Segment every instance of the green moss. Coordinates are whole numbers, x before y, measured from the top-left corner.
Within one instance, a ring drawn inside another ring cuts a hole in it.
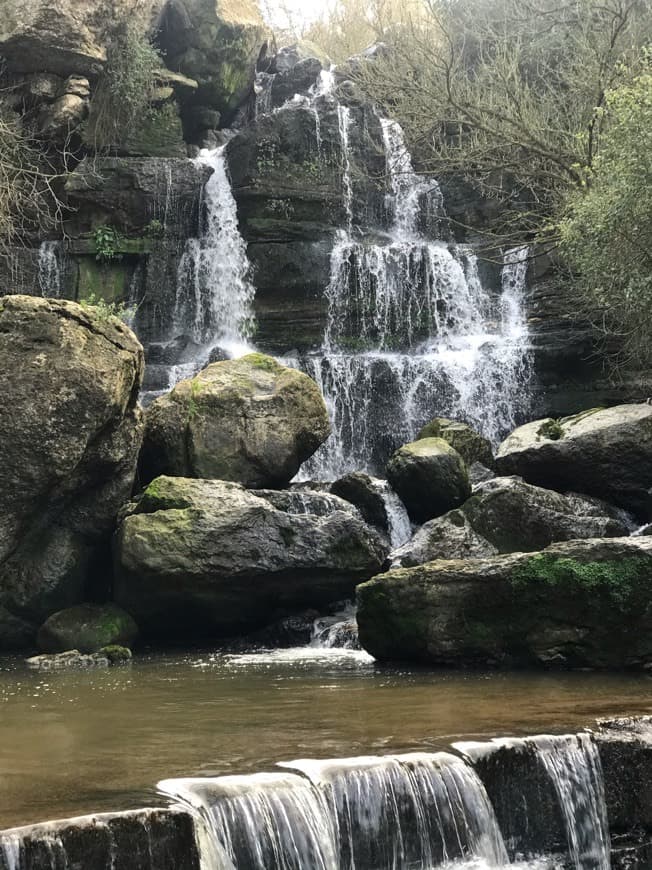
[[[190,395],[188,405],[188,423],[195,418],[199,411],[199,407],[198,400],[203,388],[202,383],[197,378],[193,378],[190,383]]]
[[[129,663],[132,658],[132,653],[128,648],[117,644],[113,644],[100,648],[99,653],[107,657],[112,665]]]
[[[278,373],[281,367],[278,362],[271,357],[261,353],[250,353],[242,358],[242,362],[243,362],[254,368],[270,372],[271,373]]]
[[[178,492],[170,492],[165,479],[159,477],[150,483],[143,492],[138,505],[138,513],[151,513],[162,510],[181,509],[185,509],[191,506],[190,500],[186,498]]]
[[[629,609],[643,591],[648,595],[652,584],[652,560],[630,557],[615,561],[589,562],[583,563],[571,558],[557,557],[543,553],[533,556],[518,568],[510,577],[510,582],[516,590],[535,584],[543,584],[553,588],[566,587],[571,590],[590,591],[607,595],[621,609]]]
[[[556,419],[550,419],[543,422],[537,430],[537,436],[546,438],[550,440],[559,440],[564,437],[565,433],[560,421]]]

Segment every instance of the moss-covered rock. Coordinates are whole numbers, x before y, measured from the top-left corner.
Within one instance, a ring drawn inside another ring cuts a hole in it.
[[[287,485],[302,464],[323,442],[330,431],[327,410],[316,383],[300,371],[285,367],[269,356],[253,353],[239,359],[211,364],[195,377],[178,384],[171,393],[154,402],[146,413],[146,433],[141,460],[142,480],[147,481],[160,474],[227,480],[258,488]]]
[[[404,503],[412,520],[422,523],[461,505],[471,494],[471,490],[467,468],[460,454],[442,438],[425,438],[402,446],[396,451],[387,464],[387,478]]]
[[[49,617],[39,630],[37,637],[38,649],[45,653],[55,653],[75,649],[83,653],[92,653],[116,646],[120,648],[129,647],[136,641],[138,629],[132,617],[115,604],[82,604],[58,612]]]
[[[468,425],[464,423],[439,417],[433,419],[420,430],[417,436],[417,440],[428,438],[441,438],[453,447],[462,457],[466,464],[470,466],[477,462],[489,469],[493,467],[494,462],[491,443]]]
[[[0,649],[31,643],[38,627],[51,614],[85,600],[90,593],[107,595],[110,580],[107,555],[117,512],[131,492],[142,434],[142,418],[137,398],[143,370],[143,350],[132,331],[117,318],[67,301],[23,296],[4,296],[0,301],[0,446],[4,460],[0,466]],[[31,638],[25,628],[31,625]]]
[[[358,587],[358,620],[362,645],[381,660],[408,660],[455,666],[526,666],[615,668],[648,666],[652,661],[652,538],[637,537],[560,542],[537,554],[517,554],[465,560],[436,560],[417,567],[393,570]]]
[[[530,483],[564,492],[575,491],[597,496],[634,512],[643,519],[647,519],[647,495],[652,479],[652,406],[645,404],[632,404],[592,410],[558,420],[538,420],[518,428],[501,444],[496,458],[497,468],[501,474],[518,474]]]
[[[237,484],[221,481],[160,477],[150,484],[143,496],[127,508],[115,540],[116,573],[115,599],[134,615],[145,635],[168,640],[236,636],[252,631],[282,616],[310,607],[317,608],[352,595],[355,585],[380,569],[389,547],[374,530],[366,525],[354,507],[333,495],[306,491],[248,491]]]

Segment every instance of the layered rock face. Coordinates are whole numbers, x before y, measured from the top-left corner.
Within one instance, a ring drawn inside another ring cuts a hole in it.
[[[503,474],[518,474],[531,483],[562,491],[577,491],[603,498],[632,512],[643,518],[647,518],[648,492],[652,478],[652,405],[621,405],[608,409],[598,409],[560,420],[538,420],[516,429],[500,446],[496,460],[497,469]]]
[[[297,472],[302,462],[309,458],[328,436],[330,428],[326,406],[315,382],[299,371],[282,366],[272,358],[259,354],[250,354],[240,359],[216,363],[206,368],[193,379],[181,382],[167,395],[155,401],[146,414],[146,432],[141,461],[142,478],[146,482],[160,474],[228,480],[256,488],[287,485]]]
[[[353,506],[331,495],[329,512],[323,512],[324,494],[316,494],[319,505],[313,510],[310,493],[300,493],[297,500],[284,493],[255,493],[229,482],[161,477],[152,482],[138,501],[129,506],[117,532],[115,547],[116,566],[115,599],[133,615],[146,635],[167,639],[234,636],[263,626],[282,614],[322,605],[350,596],[356,584],[379,570],[388,550],[378,535],[367,526]]]
[[[104,318],[73,303],[10,295],[0,300],[0,442],[4,459],[0,473],[0,648],[10,648],[31,642],[37,626],[52,612],[82,601],[91,578],[101,591],[106,584],[108,544],[117,512],[131,492],[142,435],[141,411],[136,403],[143,370],[143,350],[133,333],[115,317]]]
[[[650,612],[652,597],[652,537],[579,540],[554,544],[539,553],[496,556],[482,559],[432,561],[422,566],[393,570],[358,587],[358,619],[361,644],[379,660],[415,661],[439,665],[474,666],[482,665],[610,668],[644,667],[652,661]]]

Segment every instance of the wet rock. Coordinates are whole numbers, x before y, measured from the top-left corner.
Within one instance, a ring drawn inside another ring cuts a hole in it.
[[[390,534],[390,521],[388,516],[385,502],[376,482],[371,476],[363,472],[351,472],[333,483],[330,488],[331,493],[344,499],[357,507],[366,522],[379,529],[386,534]]]
[[[652,406],[645,404],[621,405],[607,409],[596,409],[557,421],[552,419],[538,420],[516,429],[500,446],[496,460],[498,471],[502,474],[518,474],[530,483],[561,491],[575,491],[597,496],[646,518],[647,492],[652,474]]]
[[[271,95],[272,106],[278,107],[298,93],[306,93],[315,83],[322,69],[322,63],[315,57],[308,57],[302,59],[298,59],[294,65],[287,69],[278,73],[272,82]]]
[[[276,360],[261,354],[250,354],[239,359],[212,364],[192,379],[180,382],[169,394],[156,400],[146,412],[146,431],[141,460],[142,480],[146,482],[161,474],[235,481],[254,488],[285,486],[297,472],[302,462],[309,458],[328,436],[330,428],[326,407],[316,383],[303,373],[280,365]]]
[[[422,523],[461,505],[471,494],[467,468],[460,454],[441,438],[425,438],[402,446],[389,460],[386,471],[389,482],[404,503],[412,521]]]
[[[194,821],[191,815],[180,810],[154,809],[143,809],[126,812],[100,814],[0,831],[0,870],[42,870],[63,867],[78,867],[87,870],[103,870],[112,866],[125,870],[200,870],[201,865]]]
[[[498,549],[475,531],[463,509],[456,509],[439,518],[434,519],[424,524],[406,544],[391,553],[391,567],[413,567],[437,559],[464,559],[481,558],[497,554]]]
[[[629,537],[556,543],[538,553],[501,555],[480,559],[432,561],[419,567],[395,569],[358,587],[358,621],[362,646],[378,659],[415,661],[449,666],[541,666],[545,667],[644,668],[652,662],[652,538]]]
[[[478,462],[473,462],[469,467],[469,477],[472,487],[474,487],[479,484],[497,477],[494,471]]]
[[[138,636],[137,626],[130,615],[114,604],[82,604],[58,612],[49,617],[39,630],[37,637],[37,645],[42,652],[51,653],[62,652],[73,648],[85,653],[93,653],[105,647],[115,645],[131,647]]]
[[[136,402],[143,369],[143,350],[133,333],[120,321],[66,301],[9,295],[0,300],[0,445],[4,458],[0,472],[0,612],[11,614],[14,620],[0,619],[0,648],[11,648],[22,636],[26,624],[32,625],[32,640],[37,628],[51,613],[84,601],[86,591],[108,592],[107,553],[117,511],[131,492],[142,434],[141,412]]]
[[[115,600],[133,614],[145,635],[167,638],[228,637],[248,633],[269,622],[270,615],[297,612],[306,608],[318,608],[351,595],[354,586],[380,569],[388,548],[351,506],[337,510],[340,500],[330,495],[336,509],[325,515],[289,513],[272,505],[268,493],[261,496],[230,482],[160,477],[151,483],[138,501],[129,506],[117,534]]]
[[[417,440],[428,438],[441,438],[453,447],[462,457],[466,464],[470,466],[474,463],[479,463],[489,469],[493,467],[494,462],[491,443],[465,423],[439,417],[433,419],[420,430],[417,436]]]
[[[44,654],[27,658],[26,663],[30,668],[44,671],[68,669],[108,668],[111,662],[108,656],[101,652],[96,652],[85,654],[76,649],[72,649],[52,654]]]
[[[599,749],[603,772],[609,821],[613,832],[621,835],[644,831],[649,837],[652,833],[652,795],[648,784],[652,781],[652,720],[649,716],[606,720],[601,721],[595,738]]]

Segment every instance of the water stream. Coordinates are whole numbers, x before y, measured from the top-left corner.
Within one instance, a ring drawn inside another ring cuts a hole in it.
[[[44,297],[53,297],[57,298],[61,296],[62,286],[63,256],[64,257],[63,243],[59,241],[43,241],[40,246],[38,260],[38,280],[41,293]]]

